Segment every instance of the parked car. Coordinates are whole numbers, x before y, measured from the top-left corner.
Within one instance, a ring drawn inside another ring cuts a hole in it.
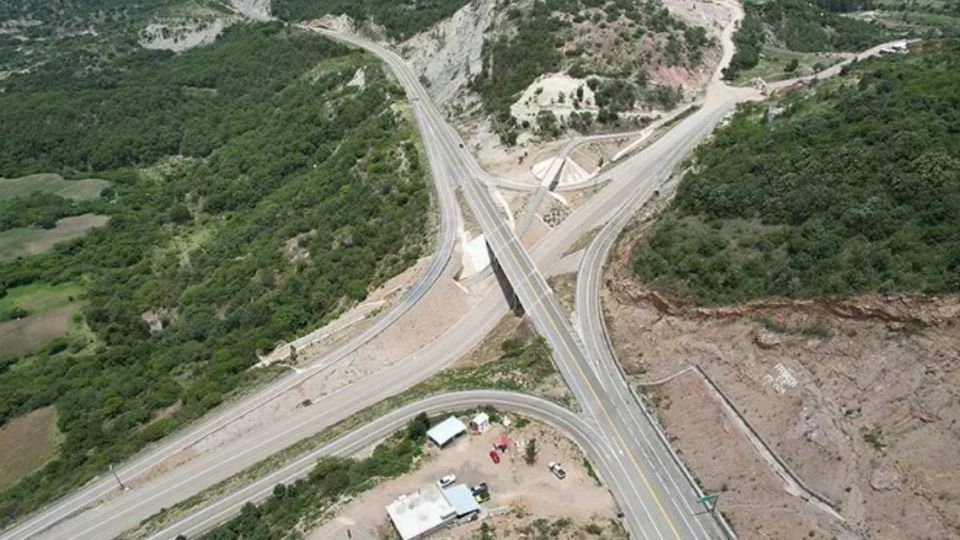
[[[436,483],[441,488],[445,488],[453,484],[456,480],[456,476],[453,474],[449,474],[440,478]]]
[[[500,457],[497,451],[493,450],[489,451],[489,455],[494,464],[499,464],[500,460]]]
[[[479,493],[484,492],[488,492],[488,487],[485,481],[477,484],[469,486],[473,495],[477,495]]]
[[[557,478],[563,480],[566,476],[566,472],[559,463],[555,462],[551,462],[549,465],[549,469]]]

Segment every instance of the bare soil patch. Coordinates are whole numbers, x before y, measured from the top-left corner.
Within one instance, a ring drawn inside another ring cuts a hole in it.
[[[853,298],[795,302],[760,302],[726,308],[696,309],[681,307],[634,281],[628,262],[629,246],[634,244],[639,228],[622,239],[605,279],[604,304],[619,360],[635,382],[660,380],[692,364],[700,365],[772,449],[807,486],[830,501],[843,518],[842,522],[786,491],[783,482],[761,458],[695,372],[688,372],[657,387],[643,387],[675,444],[708,491],[722,493],[719,504],[742,538],[829,538],[936,539],[960,537],[960,352],[960,297],[940,297],[867,295]]]
[[[47,406],[36,410],[7,422],[0,430],[0,490],[16,484],[19,480],[36,470],[55,456],[58,433],[56,426],[57,413],[55,407]]]
[[[429,447],[414,472],[382,484],[345,505],[334,518],[308,535],[311,540],[348,537],[347,530],[354,539],[392,538],[393,531],[385,513],[385,505],[401,495],[415,491],[447,474],[455,474],[459,483],[473,484],[483,482],[488,483],[491,499],[482,505],[483,514],[480,520],[441,531],[430,536],[439,540],[471,538],[483,524],[493,528],[494,537],[499,539],[542,538],[627,538],[616,517],[616,506],[609,493],[591,477],[585,467],[582,454],[574,444],[553,429],[536,423],[529,423],[521,428],[508,428],[495,424],[483,434],[467,436],[442,451]],[[494,465],[488,455],[493,439],[504,432],[513,442],[499,464]],[[534,465],[526,465],[523,449],[526,440],[536,439],[539,451]],[[557,480],[548,469],[548,462],[560,461],[567,473],[565,480]],[[585,534],[585,529],[592,524],[596,535]],[[546,530],[550,536],[536,536]]]
[[[71,318],[78,308],[78,304],[72,304],[37,315],[0,323],[0,357],[7,356],[16,357],[32,353],[40,349],[53,339],[64,334],[68,331]]]
[[[28,196],[32,193],[37,192],[51,193],[60,197],[78,200],[84,200],[98,197],[101,191],[110,185],[108,181],[97,179],[67,180],[57,174],[48,174],[44,173],[9,179],[0,178],[0,199],[8,199]]]
[[[58,220],[55,228],[51,229],[31,228],[16,228],[0,232],[0,260],[13,259],[19,256],[39,254],[52,248],[56,243],[82,237],[91,229],[105,225],[110,217],[93,214],[84,214]]]

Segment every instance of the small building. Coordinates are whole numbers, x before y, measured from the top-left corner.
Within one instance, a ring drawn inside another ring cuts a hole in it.
[[[475,517],[480,513],[480,505],[476,500],[470,488],[464,484],[458,484],[443,490],[444,495],[451,506],[455,509],[457,518],[461,519]]]
[[[456,520],[458,516],[457,510],[448,500],[444,493],[436,485],[428,485],[414,493],[401,496],[385,507],[390,519],[400,536],[404,540],[415,540],[420,539]]]
[[[488,413],[478,413],[469,423],[469,428],[474,432],[478,433],[482,433],[486,431],[490,425],[490,421]]]
[[[465,433],[467,429],[466,425],[456,417],[452,416],[427,431],[427,438],[442,449]]]
[[[500,435],[494,439],[493,445],[495,449],[501,452],[505,452],[508,448],[510,442],[508,435]]]

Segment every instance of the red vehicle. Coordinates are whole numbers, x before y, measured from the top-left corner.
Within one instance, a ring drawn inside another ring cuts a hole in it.
[[[489,455],[494,464],[499,464],[500,460],[500,457],[497,451],[493,450],[489,451]]]

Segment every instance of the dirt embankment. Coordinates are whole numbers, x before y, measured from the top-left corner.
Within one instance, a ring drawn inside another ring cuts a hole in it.
[[[604,305],[611,316],[609,326],[620,360],[636,382],[660,380],[694,363],[703,369],[766,442],[806,486],[832,502],[842,521],[791,494],[733,421],[701,377],[693,370],[656,387],[644,387],[672,438],[708,490],[722,493],[719,504],[743,538],[826,538],[939,539],[960,537],[960,304],[960,296],[867,295],[844,299],[757,302],[741,306],[708,309],[682,307],[631,279],[628,257],[637,232],[622,240],[605,280]]]

